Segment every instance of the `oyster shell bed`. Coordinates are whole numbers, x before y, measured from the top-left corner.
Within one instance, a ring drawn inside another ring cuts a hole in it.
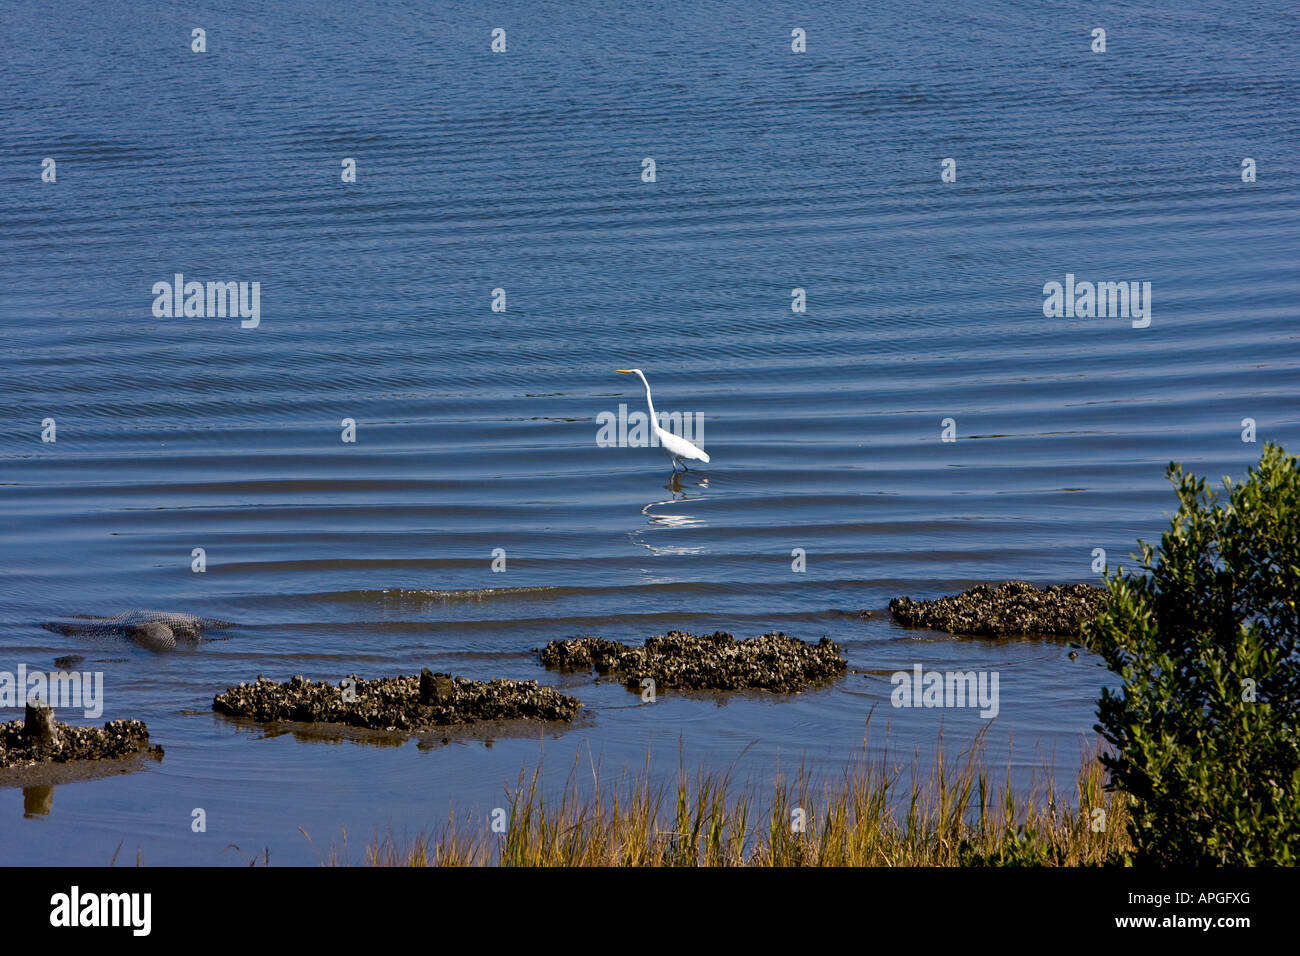
[[[640,648],[597,637],[550,641],[539,653],[544,666],[565,669],[593,669],[600,673],[610,673],[631,689],[640,689],[643,678],[653,679],[657,688],[709,690],[761,689],[780,692],[798,692],[811,682],[843,674],[848,667],[839,647],[825,636],[815,645],[775,632],[742,641],[723,631],[699,636],[674,630],[667,635],[650,637]]]
[[[957,634],[984,636],[1043,635],[1080,637],[1082,623],[1095,617],[1104,605],[1108,593],[1106,589],[1085,584],[1065,585],[1049,585],[1041,589],[1024,581],[1014,580],[994,586],[980,585],[954,596],[947,596],[931,601],[913,601],[907,597],[894,598],[888,606],[896,622],[907,626],[917,626]]]
[[[144,751],[150,751],[161,756],[162,747],[148,747],[149,735],[145,723],[138,720],[123,719],[106,722],[103,727],[78,727],[56,722],[58,741],[51,745],[39,745],[25,734],[25,721],[17,720],[0,724],[0,768],[24,767],[44,762],[64,763],[76,760],[101,760],[122,758]]]
[[[259,675],[255,684],[242,683],[214,697],[213,706],[216,711],[261,722],[292,721],[307,723],[333,723],[380,730],[418,731],[432,727],[492,720],[527,719],[549,721],[570,721],[582,706],[581,702],[535,682],[499,679],[483,682],[427,672],[423,675],[428,703],[421,703],[422,674],[368,680],[351,675],[355,685],[355,700],[346,701],[342,683],[313,682],[299,675],[282,684]]]

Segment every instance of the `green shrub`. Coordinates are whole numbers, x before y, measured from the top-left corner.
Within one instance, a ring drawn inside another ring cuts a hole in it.
[[[1065,855],[1061,847],[1054,845],[1042,837],[1035,828],[1023,826],[1007,826],[992,850],[985,850],[972,840],[963,840],[958,847],[958,865],[969,867],[1037,867],[1066,865]]]
[[[1300,664],[1297,660],[1297,603],[1300,599],[1300,475],[1296,458],[1269,444],[1243,484],[1224,479],[1227,504],[1201,480],[1170,464],[1167,475],[1177,488],[1179,508],[1157,551],[1139,541],[1141,574],[1125,574],[1122,568],[1108,579],[1110,598],[1101,614],[1085,629],[1085,639],[1124,683],[1119,693],[1103,691],[1098,707],[1099,730],[1114,750],[1102,758],[1113,787],[1129,794],[1135,863],[1220,865],[1295,864],[1300,861],[1300,738],[1296,733],[1300,700]]]

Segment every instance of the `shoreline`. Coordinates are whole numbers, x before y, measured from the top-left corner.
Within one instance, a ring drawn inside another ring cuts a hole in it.
[[[1048,772],[1046,785],[1014,790],[1007,777],[1001,784],[985,762],[982,733],[950,769],[939,745],[936,765],[921,779],[913,763],[910,778],[885,758],[871,762],[852,757],[833,783],[801,765],[793,776],[775,770],[766,782],[738,784],[729,772],[679,770],[675,777],[652,777],[648,771],[623,776],[612,789],[579,787],[573,771],[558,798],[545,796],[542,768],[520,772],[517,785],[502,806],[459,817],[453,808],[443,826],[400,842],[391,833],[366,842],[359,861],[352,860],[349,843],[331,844],[326,862],[332,866],[633,866],[637,867],[834,866],[1126,866],[1129,851],[1127,796],[1106,789],[1098,747],[1081,757],[1072,797],[1059,795]]]
[[[334,687],[296,677],[281,684],[259,676],[255,683],[232,686],[212,700],[212,709],[237,724],[263,728],[266,737],[290,734],[301,739],[352,741],[360,744],[397,745],[415,738],[422,750],[459,740],[507,738],[563,733],[581,713],[580,726],[590,726],[599,712],[585,709],[581,701],[535,680],[470,681],[447,674],[433,675],[426,667],[424,677],[350,677]],[[634,646],[594,637],[556,639],[533,653],[545,676],[556,676],[561,686],[585,673],[597,683],[616,683],[652,702],[656,692],[717,698],[721,704],[735,697],[787,698],[873,670],[847,666],[840,647],[824,636],[816,644],[774,632],[740,641],[723,632],[697,635],[672,630]],[[988,636],[990,619],[994,638],[1051,640],[1077,633],[1079,611],[1096,608],[1099,589],[1086,584],[1036,586],[1015,579],[927,601],[892,600],[887,611],[894,626],[942,632],[954,622],[976,622],[962,636]],[[28,778],[52,785],[109,776],[119,771],[106,758],[68,764],[37,760],[40,775],[0,773],[0,789],[29,785]],[[1017,623],[1046,621],[1063,634],[1024,633]],[[362,690],[360,703],[342,704],[338,694]],[[858,611],[862,620],[879,620],[883,613]]]

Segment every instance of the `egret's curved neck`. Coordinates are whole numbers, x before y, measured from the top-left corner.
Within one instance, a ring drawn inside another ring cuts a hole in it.
[[[650,386],[642,373],[638,372],[638,376],[641,380],[645,388],[649,417],[651,426],[654,427],[658,425],[657,416],[652,402]]]

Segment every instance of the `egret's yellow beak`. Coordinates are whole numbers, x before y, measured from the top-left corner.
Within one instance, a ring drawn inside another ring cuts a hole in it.
[[[632,374],[632,370],[624,369],[617,369],[616,372],[626,374]]]

